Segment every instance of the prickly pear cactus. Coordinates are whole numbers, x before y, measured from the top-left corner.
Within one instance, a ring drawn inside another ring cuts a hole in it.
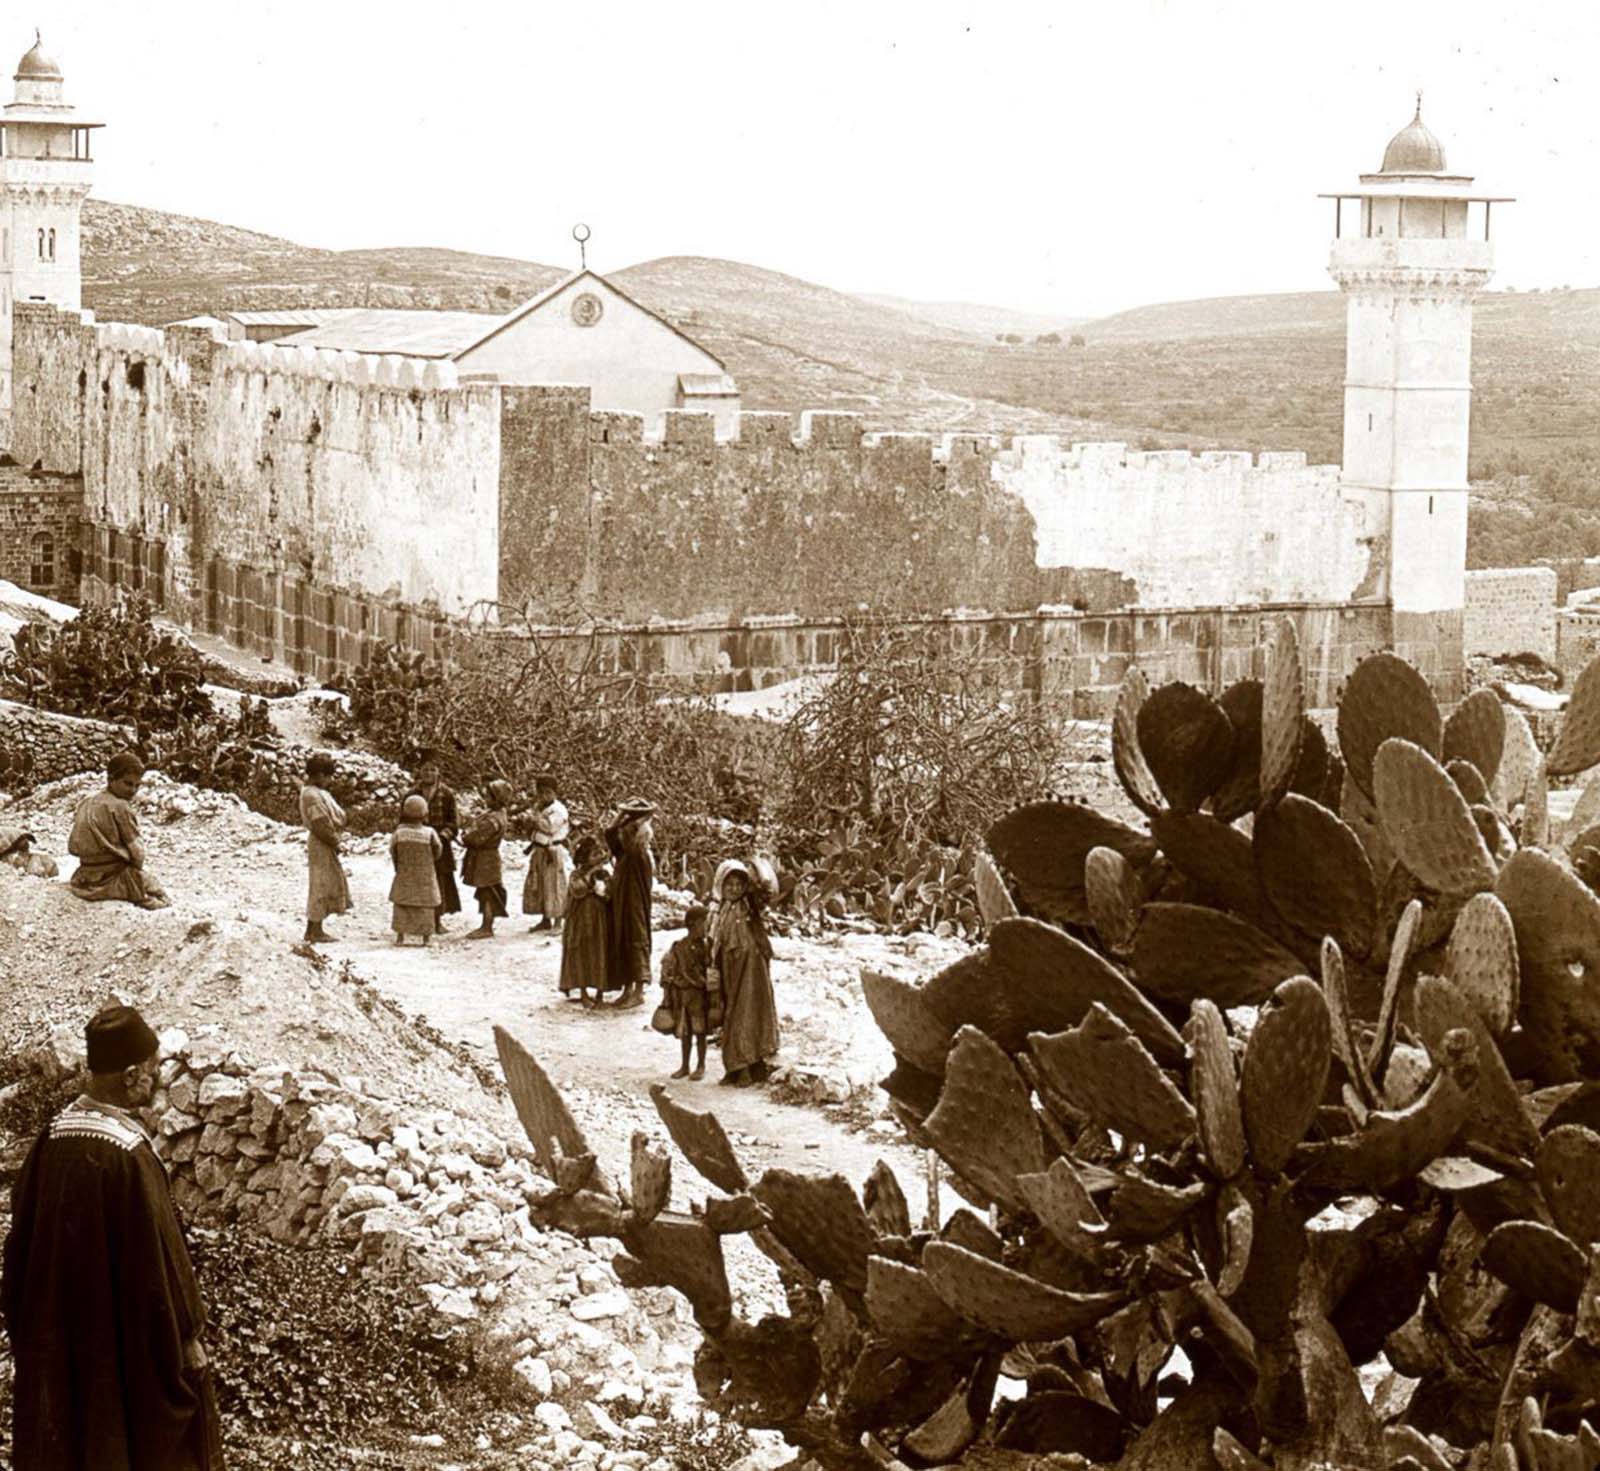
[[[883,1085],[913,1141],[937,1152],[967,1206],[915,1227],[900,1182],[881,1164],[859,1192],[839,1176],[749,1175],[716,1121],[655,1092],[664,1125],[687,1161],[721,1194],[677,1212],[667,1159],[640,1139],[619,1185],[602,1173],[542,1070],[501,1033],[506,1080],[553,1185],[532,1207],[537,1220],[622,1241],[622,1280],[675,1287],[689,1299],[704,1335],[696,1379],[714,1405],[781,1433],[823,1471],[929,1466],[1311,1471],[1311,1467],[1510,1471],[1600,1467],[1600,1251],[1600,904],[1584,865],[1600,874],[1600,782],[1559,832],[1548,821],[1545,780],[1600,764],[1600,664],[1579,679],[1570,717],[1547,762],[1492,692],[1477,691],[1445,718],[1421,674],[1390,653],[1363,660],[1347,681],[1329,741],[1304,707],[1304,660],[1287,619],[1261,651],[1257,676],[1218,694],[1128,675],[1112,723],[1113,766],[1140,818],[1134,825],[1070,802],[1032,802],[996,823],[977,868],[989,943],[919,985],[869,973],[863,992],[898,1064]],[[789,1310],[751,1321],[735,1308],[723,1237],[744,1232],[778,1266]]]

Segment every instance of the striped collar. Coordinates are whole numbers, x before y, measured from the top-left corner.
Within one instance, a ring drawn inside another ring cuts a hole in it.
[[[141,1144],[154,1146],[142,1124],[129,1112],[83,1095],[66,1106],[51,1123],[49,1133],[51,1138],[97,1138],[130,1152]]]

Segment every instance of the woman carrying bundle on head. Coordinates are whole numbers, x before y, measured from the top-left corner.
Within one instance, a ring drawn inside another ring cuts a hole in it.
[[[334,760],[325,753],[314,753],[306,763],[306,781],[300,792],[300,815],[308,830],[308,909],[304,941],[313,944],[331,943],[334,938],[323,929],[323,922],[328,916],[349,912],[353,906],[348,880],[339,858],[341,836],[346,824],[345,812],[327,787],[337,769]]]
[[[609,891],[612,876],[602,844],[591,836],[579,842],[575,870],[570,881],[566,922],[562,934],[562,954],[558,985],[564,996],[576,992],[583,1005],[590,1008],[600,1003],[604,992],[622,985],[609,977],[610,918]]]
[[[476,820],[463,836],[464,851],[462,870],[463,880],[474,887],[481,916],[480,926],[466,935],[469,940],[493,938],[495,918],[507,918],[508,912],[500,849],[508,827],[508,810],[512,797],[512,789],[506,781],[496,779],[487,784],[484,795],[489,809]]]
[[[413,794],[404,800],[400,824],[391,838],[390,853],[395,872],[389,895],[392,907],[392,925],[396,944],[403,944],[406,935],[420,936],[425,947],[434,933],[440,896],[435,866],[443,847],[440,837],[428,823],[428,802],[421,794]]]

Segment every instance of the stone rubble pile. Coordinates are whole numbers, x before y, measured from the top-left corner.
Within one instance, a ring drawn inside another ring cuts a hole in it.
[[[687,1425],[703,1412],[692,1377],[694,1326],[685,1300],[665,1289],[632,1293],[620,1285],[609,1264],[577,1239],[532,1223],[528,1202],[548,1188],[523,1141],[508,1145],[475,1121],[445,1111],[415,1112],[370,1093],[363,1078],[251,1065],[214,1025],[189,1034],[175,1027],[162,1033],[159,1089],[144,1117],[171,1172],[175,1201],[188,1217],[240,1220],[280,1241],[343,1245],[366,1272],[411,1283],[447,1329],[475,1325],[509,1361],[533,1404],[528,1467],[647,1468],[653,1458],[632,1444],[668,1420]],[[70,1067],[82,1059],[73,1028],[63,1025],[54,1037],[55,1056]]]

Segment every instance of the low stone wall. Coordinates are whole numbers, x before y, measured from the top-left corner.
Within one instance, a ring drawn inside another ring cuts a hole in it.
[[[1505,656],[1533,652],[1552,664],[1557,658],[1556,608],[1558,579],[1555,569],[1544,566],[1474,570],[1466,573],[1466,601],[1463,639],[1465,655]]]
[[[52,714],[7,701],[0,701],[0,790],[24,790],[86,770],[102,768],[111,756],[128,744],[120,728],[103,722]]]

